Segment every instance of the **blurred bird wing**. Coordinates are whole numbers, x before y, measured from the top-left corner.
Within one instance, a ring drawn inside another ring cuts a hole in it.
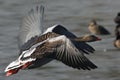
[[[101,32],[101,33],[106,34],[110,34],[110,33],[107,29],[100,25],[98,27]]]
[[[42,24],[44,11],[44,6],[36,6],[35,8],[31,9],[32,10],[28,13],[29,14],[25,16],[22,22],[22,25],[20,26],[19,39],[19,47],[20,47],[29,40],[34,37],[40,35],[43,31],[43,22]]]
[[[49,55],[50,58],[53,58],[63,62],[65,64],[74,68],[88,70],[93,69],[98,67],[95,65],[89,60],[81,53],[79,51],[74,45],[74,44],[71,40],[66,37],[62,35],[61,36],[53,38],[52,38],[48,40],[43,44],[39,46],[38,47],[38,48],[41,47],[41,51],[36,53],[31,54],[31,57],[34,58],[41,58],[41,54],[48,55]]]

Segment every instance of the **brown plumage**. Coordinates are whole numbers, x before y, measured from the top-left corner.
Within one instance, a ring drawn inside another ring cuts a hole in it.
[[[36,49],[31,56],[31,58],[43,59],[46,58],[47,59],[51,58],[51,60],[50,61],[54,59],[56,59],[63,62],[65,64],[74,68],[81,69],[85,69],[83,70],[89,69],[87,70],[93,69],[98,67],[95,65],[84,56],[84,53],[89,54],[89,53],[93,53],[94,51],[94,49],[92,47],[85,43],[85,42],[89,42],[89,40],[91,41],[91,38],[89,39],[87,37],[91,37],[92,37],[93,40],[93,37],[99,39],[99,38],[96,37],[92,35],[90,36],[79,37],[69,38],[64,35],[61,35],[53,32],[49,32],[47,33],[42,35],[38,37],[33,45],[34,46],[36,46]],[[56,40],[56,38],[60,38],[58,37],[63,37],[61,38]],[[39,43],[42,43],[40,46]],[[85,63],[84,61],[85,58]],[[74,63],[75,60],[75,65]],[[70,56],[67,56],[68,55]],[[82,67],[83,66],[85,67]]]
[[[37,46],[36,49],[31,56],[31,58],[41,58],[45,57],[47,58],[51,58],[61,61],[65,64],[69,66],[74,68],[86,70],[86,69],[88,70],[93,69],[98,67],[95,65],[85,57],[83,53],[79,52],[82,51],[75,46],[83,45],[82,44],[74,39],[67,38],[66,36],[62,35],[59,36],[59,34],[57,37],[51,38],[47,40],[43,43],[42,44]],[[50,33],[48,34],[55,35],[51,33]]]
[[[91,33],[93,34],[102,35],[106,35],[110,34],[110,32],[102,26],[97,24],[98,23],[94,20],[93,19],[90,23],[88,28]]]

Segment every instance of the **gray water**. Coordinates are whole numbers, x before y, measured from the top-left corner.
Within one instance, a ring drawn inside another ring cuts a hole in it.
[[[0,80],[120,80],[120,50],[116,49],[113,45],[113,41],[115,38],[114,34],[114,30],[116,25],[113,21],[113,20],[116,15],[120,10],[120,0],[42,0],[0,0]],[[79,36],[90,33],[88,30],[88,25],[91,19],[95,18],[98,22],[99,24],[104,25],[104,27],[108,29],[111,33],[111,35],[105,36],[98,36],[102,38],[102,41],[95,42],[93,43],[88,43],[93,46],[96,50],[95,54],[87,55],[86,56],[93,62],[98,66],[98,68],[90,71],[78,70],[71,68],[57,61],[53,61],[46,65],[37,69],[29,70],[22,70],[20,71],[16,74],[12,76],[8,77],[5,76],[4,70],[6,66],[18,56],[17,36],[19,27],[21,23],[21,21],[24,15],[34,6],[40,4],[40,3],[44,4],[46,8],[45,11],[45,20],[44,27],[49,27],[55,24],[63,24],[68,29],[72,32]]]

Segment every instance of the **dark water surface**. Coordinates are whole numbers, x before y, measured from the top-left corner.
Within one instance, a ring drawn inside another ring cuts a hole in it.
[[[113,19],[120,10],[120,0],[42,0],[0,0],[0,80],[120,80],[120,50],[117,50],[113,45],[114,35],[114,31],[116,24],[114,24]],[[92,54],[88,56],[87,57],[99,67],[95,70],[87,71],[73,69],[57,61],[53,61],[46,65],[38,69],[30,70],[25,70],[19,71],[19,73],[15,75],[8,77],[5,76],[4,70],[6,66],[18,56],[17,37],[19,27],[23,16],[34,6],[41,3],[41,2],[45,5],[46,9],[45,10],[45,24],[44,22],[45,27],[49,27],[55,24],[62,24],[71,31],[75,33],[78,37],[85,34],[89,34],[88,28],[88,24],[91,19],[93,18],[97,19],[98,23],[104,25],[111,33],[111,35],[105,36],[99,36],[104,39],[103,40],[98,42],[90,43],[96,50],[95,54]]]

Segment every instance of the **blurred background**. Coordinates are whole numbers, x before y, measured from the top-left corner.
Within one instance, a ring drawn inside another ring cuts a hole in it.
[[[116,49],[113,45],[113,42],[115,38],[114,31],[116,25],[113,20],[116,16],[117,14],[120,10],[120,0],[0,0],[0,80],[119,80],[120,78],[120,50]],[[88,27],[89,23],[93,18],[97,20],[98,24],[102,25],[111,32],[111,35],[103,36],[98,36],[102,38],[102,41],[94,42],[89,44],[93,46],[96,50],[95,54],[92,54],[88,56],[86,55],[90,60],[98,66],[98,68],[90,71],[78,70],[71,68],[57,61],[53,61],[48,64],[36,69],[28,70],[22,70],[20,71],[16,74],[12,76],[8,77],[5,76],[4,70],[7,65],[12,61],[15,60],[18,55],[18,49],[17,40],[18,30],[21,23],[22,19],[27,13],[30,9],[36,5],[38,5],[43,4],[45,7],[45,18],[44,27],[49,27],[54,25],[55,24],[61,24],[63,25],[69,30],[78,36],[80,36],[86,34],[90,34]]]

